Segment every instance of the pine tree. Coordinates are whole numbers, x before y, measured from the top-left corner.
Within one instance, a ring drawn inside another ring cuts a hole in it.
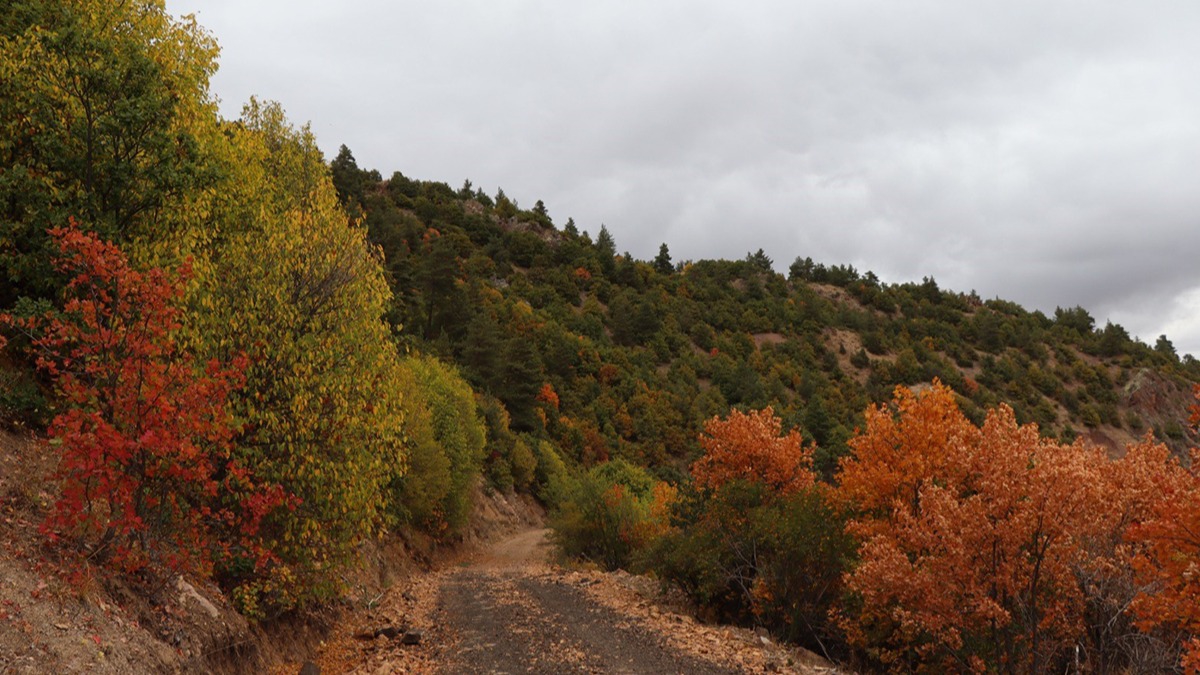
[[[662,243],[657,256],[654,260],[653,265],[656,271],[662,274],[667,275],[671,274],[674,270],[668,248],[667,243]]]
[[[542,364],[537,351],[531,340],[523,336],[517,336],[506,343],[503,354],[503,375],[498,388],[497,396],[503,402],[511,417],[512,429],[519,431],[533,431],[539,425],[535,411],[537,400],[543,381]]]
[[[595,246],[601,267],[606,275],[611,275],[615,268],[615,260],[616,250],[615,241],[606,226],[602,225],[596,240]]]

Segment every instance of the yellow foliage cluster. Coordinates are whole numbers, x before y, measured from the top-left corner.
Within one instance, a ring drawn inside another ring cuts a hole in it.
[[[299,501],[294,509],[274,513],[263,533],[287,574],[297,588],[273,594],[279,603],[335,591],[333,571],[350,560],[358,543],[380,529],[388,497],[387,486],[406,469],[403,434],[403,380],[398,376],[399,358],[382,317],[390,298],[377,252],[368,244],[363,228],[351,222],[340,207],[319,150],[308,130],[291,128],[279,105],[250,102],[241,120],[216,138],[226,145],[216,150],[229,168],[225,182],[207,201],[207,240],[194,242],[193,252],[203,273],[193,294],[195,340],[200,351],[219,357],[245,353],[252,361],[236,409],[246,428],[238,448],[244,463],[262,479],[280,484]],[[246,575],[246,583],[256,583],[262,572]]]

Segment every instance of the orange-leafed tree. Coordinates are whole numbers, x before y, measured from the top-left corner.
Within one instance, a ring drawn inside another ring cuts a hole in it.
[[[834,633],[829,623],[829,609],[841,594],[841,577],[854,544],[844,533],[842,511],[829,503],[828,486],[816,482],[812,467],[813,448],[804,445],[800,431],[783,432],[782,423],[771,408],[744,413],[734,410],[724,419],[715,416],[706,423],[699,441],[706,453],[691,466],[694,488],[677,514],[687,525],[666,535],[651,556],[657,572],[674,581],[699,602],[713,607],[727,618],[765,624],[812,649],[825,649]]]
[[[789,495],[814,484],[815,476],[812,470],[812,450],[804,446],[801,434],[793,429],[786,434],[782,434],[782,424],[770,406],[762,410],[745,413],[733,410],[725,420],[715,417],[706,422],[700,443],[705,452],[704,456],[692,465],[692,475],[698,488],[715,491],[732,481],[739,480],[762,485],[781,495]]]
[[[1085,650],[1090,670],[1097,672],[1151,672],[1169,669],[1176,657],[1177,634],[1137,621],[1137,614],[1129,610],[1140,594],[1157,587],[1157,582],[1148,576],[1139,579],[1135,571],[1139,559],[1145,556],[1148,545],[1136,534],[1140,524],[1151,520],[1165,494],[1163,485],[1175,481],[1180,471],[1178,461],[1165,445],[1156,442],[1148,435],[1143,441],[1127,446],[1123,457],[1104,464],[1104,499],[1094,512],[1093,526],[1076,536],[1084,554],[1075,566],[1075,575],[1084,599]]]
[[[839,476],[840,494],[851,502],[862,512],[885,518],[893,511],[898,500],[911,512],[916,513],[920,505],[920,493],[923,487],[934,482],[961,482],[966,468],[957,456],[962,449],[979,443],[980,430],[969,422],[958,409],[952,390],[935,380],[931,389],[919,395],[902,386],[895,390],[891,406],[871,407],[866,412],[866,429],[848,442],[854,453],[842,461]],[[864,518],[858,522],[866,528],[874,519]]]
[[[1153,501],[1150,517],[1133,528],[1129,538],[1144,545],[1141,553],[1135,560],[1135,568],[1142,590],[1133,605],[1141,626],[1147,629],[1162,628],[1181,631],[1190,636],[1184,648],[1183,667],[1187,673],[1200,673],[1200,450],[1193,449],[1189,468],[1172,461],[1168,469],[1157,474],[1158,498]],[[1192,405],[1190,422],[1194,425],[1200,424],[1200,403]],[[1200,400],[1200,385],[1195,393]]]
[[[1082,634],[1083,598],[1074,574],[1084,556],[1079,539],[1103,525],[1106,457],[1099,451],[1080,444],[1065,446],[1040,437],[1034,425],[1019,426],[1010,407],[992,410],[981,430],[973,427],[957,408],[949,391],[938,383],[922,396],[898,389],[893,413],[881,408],[869,413],[867,430],[851,442],[859,456],[843,463],[842,493],[860,514],[848,528],[863,539],[859,565],[848,575],[847,584],[856,597],[842,617],[850,641],[895,670],[932,669],[1023,672],[1041,672]]]

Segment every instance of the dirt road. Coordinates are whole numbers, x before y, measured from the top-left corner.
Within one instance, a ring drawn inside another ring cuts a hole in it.
[[[665,638],[589,598],[578,586],[561,578],[545,566],[545,533],[533,530],[501,543],[480,561],[449,576],[442,588],[440,616],[447,624],[457,627],[458,639],[439,668],[447,674],[496,673],[674,673],[721,674],[737,672],[673,650]]]
[[[476,557],[451,568],[420,576],[388,594],[353,632],[359,637],[332,643],[320,663],[323,673],[346,672],[382,675],[386,673],[443,673],[454,675],[485,673],[680,673],[708,675],[754,672],[834,673],[831,665],[806,652],[785,649],[747,630],[702,625],[656,601],[657,585],[630,575],[565,570],[549,564],[545,530],[529,530],[500,541]],[[402,634],[371,636],[389,627],[420,634],[419,644],[403,644]]]

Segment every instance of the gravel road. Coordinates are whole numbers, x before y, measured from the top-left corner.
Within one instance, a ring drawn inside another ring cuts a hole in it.
[[[440,671],[452,675],[480,673],[643,673],[717,675],[738,673],[673,649],[661,635],[594,601],[575,584],[545,570],[544,532],[526,532],[497,546],[487,557],[448,576],[442,588],[438,617],[457,630],[457,645],[448,650]]]
[[[428,674],[464,675],[534,673],[538,674],[607,673],[723,675],[737,673],[794,673],[804,675],[845,672],[810,652],[782,646],[748,629],[702,624],[662,597],[655,582],[628,574],[566,569],[548,563],[547,530],[527,530],[495,543],[468,560],[433,572],[418,574],[389,591],[381,602],[346,625],[325,645],[318,661],[321,673],[354,673],[363,675]],[[399,637],[416,632],[420,638],[417,644],[407,644]]]

